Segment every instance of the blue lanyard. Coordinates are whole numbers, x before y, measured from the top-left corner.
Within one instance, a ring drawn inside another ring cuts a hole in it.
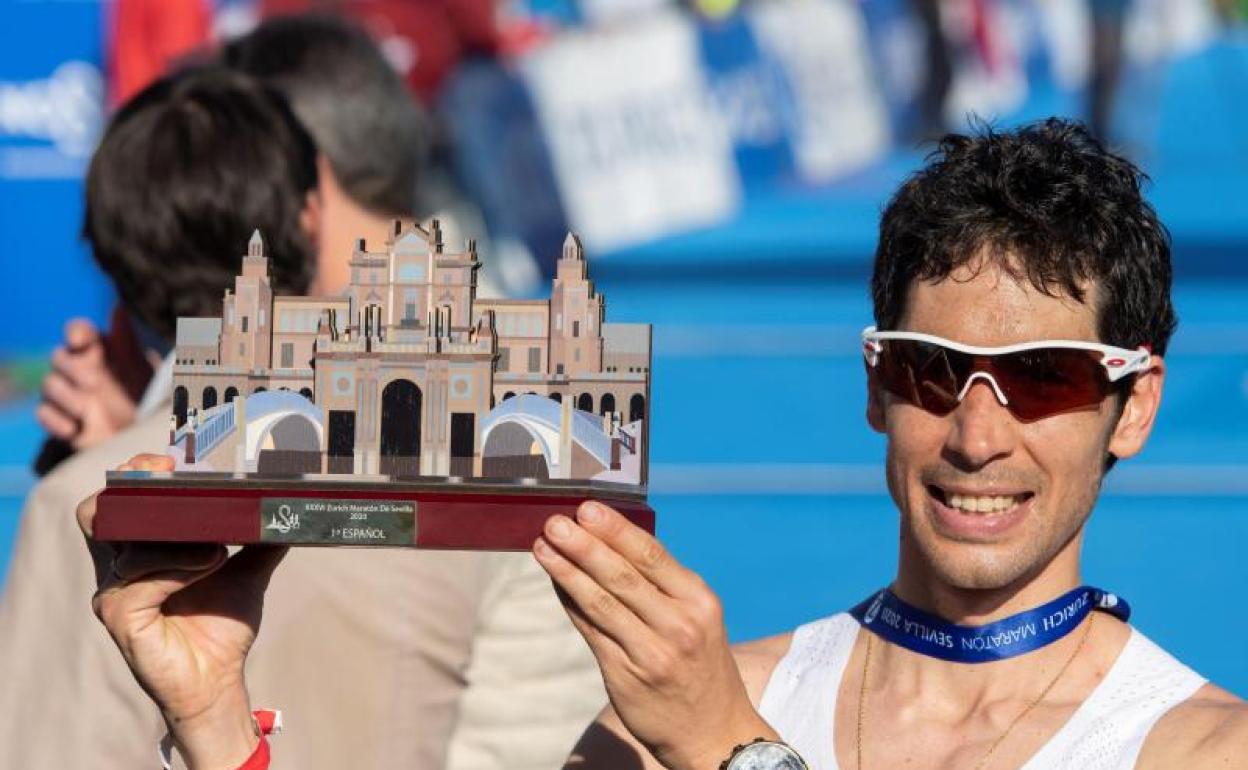
[[[850,614],[869,630],[889,642],[923,655],[959,663],[979,663],[1007,659],[1042,648],[1066,636],[1094,609],[1105,611],[1125,622],[1130,618],[1130,606],[1120,597],[1092,586],[1081,586],[1039,607],[981,626],[956,625],[904,602],[888,588],[883,589],[850,610]]]

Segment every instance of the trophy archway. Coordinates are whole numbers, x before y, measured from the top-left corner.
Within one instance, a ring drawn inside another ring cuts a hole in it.
[[[380,450],[380,471],[383,475],[400,476],[420,476],[422,397],[421,389],[410,380],[398,379],[389,383],[382,391]]]

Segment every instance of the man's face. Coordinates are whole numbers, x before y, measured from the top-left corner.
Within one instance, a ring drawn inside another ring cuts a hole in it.
[[[939,417],[874,387],[867,410],[872,426],[888,434],[887,473],[889,488],[902,516],[902,558],[919,557],[946,586],[969,589],[1002,588],[1037,572],[1068,546],[1077,550],[1077,536],[1096,499],[1108,451],[1123,457],[1138,450],[1146,437],[1160,393],[1160,371],[1156,382],[1142,388],[1152,394],[1137,405],[1134,391],[1128,403],[1126,419],[1119,421],[1120,401],[1112,395],[1098,406],[1020,423],[999,401],[987,381],[976,380],[954,412]],[[1097,341],[1094,286],[1085,294],[1085,302],[1046,295],[989,261],[963,268],[938,283],[915,282],[899,330],[927,333],[974,346],[999,346],[1049,339]],[[1119,422],[1136,425],[1125,436]]]

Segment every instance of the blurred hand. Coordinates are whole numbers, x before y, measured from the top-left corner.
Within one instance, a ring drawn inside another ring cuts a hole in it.
[[[577,522],[562,516],[551,517],[533,549],[536,558],[553,579],[572,620],[597,658],[613,708],[627,729],[664,766],[673,770],[706,770],[718,767],[736,745],[761,737],[780,739],[753,707],[728,643],[719,601],[698,575],[678,564],[655,539],[614,510],[598,503],[586,502],[577,511]]]
[[[95,563],[98,588],[91,605],[113,638],[140,685],[160,707],[174,741],[189,768],[235,768],[249,757],[258,742],[244,681],[244,662],[260,626],[265,588],[287,549],[267,546],[248,546],[229,558],[225,546],[202,544],[97,543],[92,538],[97,496],[90,497],[78,507],[78,519]],[[138,455],[119,469],[165,471],[173,469],[173,459],[162,455]]]
[[[69,443],[78,451],[100,444],[133,422],[136,414],[135,402],[109,370],[102,336],[90,321],[75,318],[66,325],[64,344],[56,348],[52,356],[52,371],[45,377],[42,387],[42,402],[36,410],[37,420],[49,434]]]

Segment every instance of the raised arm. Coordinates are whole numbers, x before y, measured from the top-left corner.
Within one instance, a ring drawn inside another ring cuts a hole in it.
[[[260,739],[254,725],[244,679],[244,662],[259,629],[265,588],[286,549],[266,546],[244,548],[231,558],[221,545],[107,544],[96,542],[92,536],[96,504],[95,495],[79,505],[78,520],[95,563],[98,589],[92,600],[92,608],[108,630],[140,685],[160,708],[176,746],[190,770],[233,768],[242,764],[254,751]],[[120,468],[124,470],[172,470],[172,459],[157,455],[140,455]]]
[[[728,644],[719,601],[698,575],[678,564],[657,540],[608,507],[592,502],[580,506],[576,521],[561,516],[553,517],[534,546],[534,555],[551,576],[573,623],[586,639],[599,663],[612,705],[583,736],[567,766],[600,770],[639,770],[643,768],[668,768],[672,770],[716,770],[737,745],[759,738],[780,739],[755,709],[738,663]]]

